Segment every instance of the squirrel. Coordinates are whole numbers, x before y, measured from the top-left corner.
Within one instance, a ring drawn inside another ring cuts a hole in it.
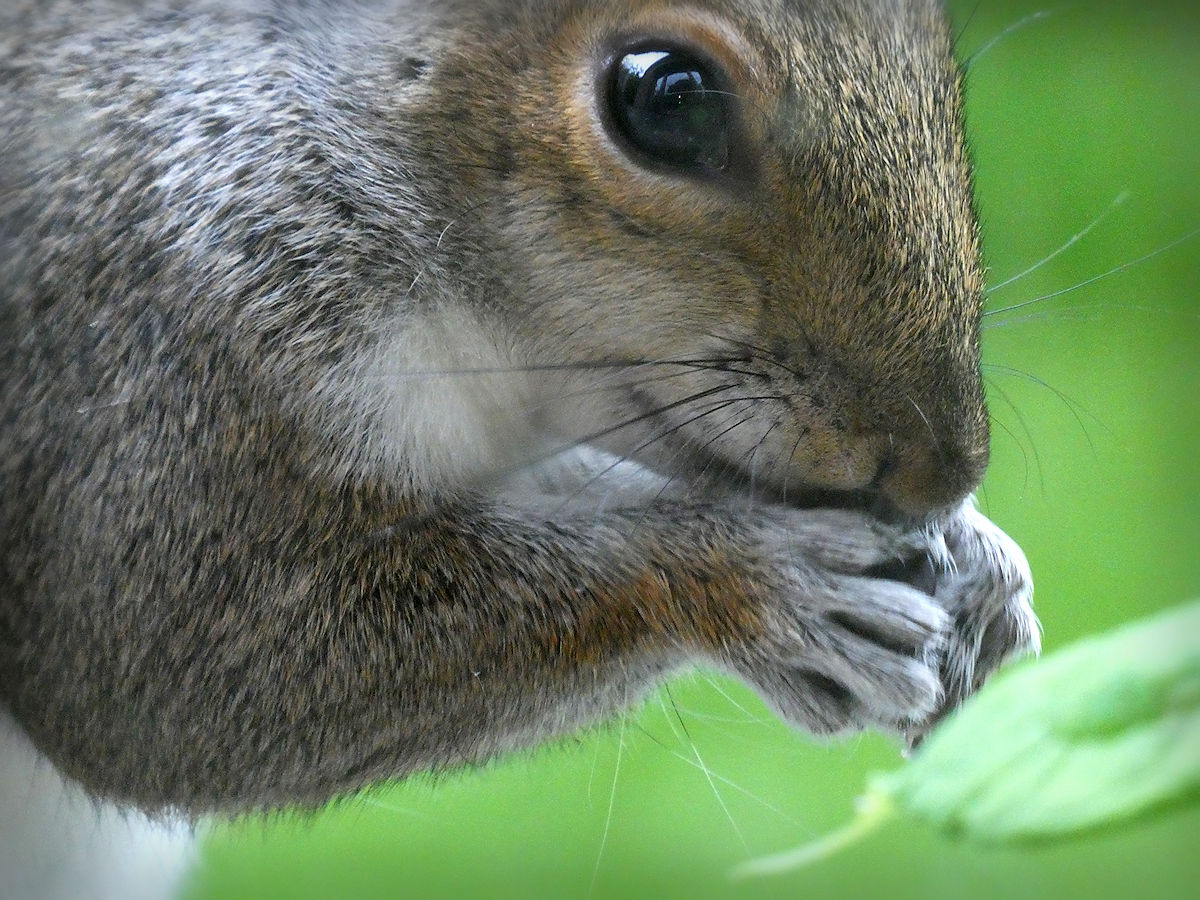
[[[989,431],[979,359],[983,274],[953,44],[937,0],[654,0],[306,0],[42,2],[6,4],[0,29],[0,703],[59,770],[101,801],[190,816],[320,803],[387,777],[477,763],[587,726],[634,704],[665,677],[705,664],[745,680],[787,721],[820,735],[874,727],[916,740],[1009,656],[1037,645],[1029,571],[1019,547],[971,504],[988,459]]]

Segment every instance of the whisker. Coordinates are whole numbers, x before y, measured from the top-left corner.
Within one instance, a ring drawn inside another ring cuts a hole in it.
[[[717,439],[740,426],[754,417],[755,413],[749,413],[730,426],[723,429],[714,437],[698,448],[702,452]],[[738,404],[742,401],[753,402],[779,398],[775,397],[751,397],[730,400],[705,415],[718,412],[722,409]],[[656,502],[678,478],[680,467],[676,466],[674,471],[666,480],[653,499]],[[691,473],[696,480],[701,480],[706,477],[714,461],[711,457],[699,473]],[[735,411],[732,415],[723,420],[718,427],[740,413]],[[683,456],[682,448],[673,453],[676,458]],[[727,460],[723,472],[728,471],[731,465]],[[639,525],[644,518],[638,520]]]
[[[981,512],[989,518],[993,518],[993,512],[990,503],[990,499],[986,482],[977,488],[975,495]],[[1001,423],[997,422],[1007,432],[1011,435],[1011,431]]]
[[[622,370],[653,367],[683,367],[695,371],[715,371],[749,375],[754,374],[733,368],[730,364],[745,361],[743,357],[715,357],[713,358],[645,360],[634,359],[586,361],[563,363],[434,370],[398,370],[394,372],[375,370],[364,374],[365,378],[403,380],[466,376],[486,376],[545,372],[603,370]]]
[[[382,810],[389,813],[408,817],[425,823],[431,819],[429,815],[398,804],[387,803],[373,796],[366,795],[356,798],[356,802]]]
[[[1111,435],[1112,429],[1097,415],[1080,403],[1042,379],[1030,373],[1012,367],[994,364],[984,364],[984,368],[1024,380],[1034,384],[1051,392],[1073,415],[1082,431],[1087,438],[1090,447],[1094,453],[1096,449],[1082,417],[1084,414]]]
[[[1101,303],[1087,303],[1064,309],[1044,310],[992,323],[984,323],[984,329],[1006,328],[1023,324],[1062,321],[1101,321],[1100,313],[1116,311],[1143,313],[1166,316],[1186,320],[1190,322],[1200,321],[1200,314],[1144,305]]]
[[[676,425],[656,433],[634,449],[622,455],[603,469],[595,473],[569,496],[558,509],[558,513],[580,496],[590,487],[616,468],[636,458],[637,454],[699,419],[718,412],[738,402],[738,399],[716,401],[709,409],[695,415]],[[667,482],[668,486],[675,476],[671,476]],[[666,486],[656,495],[661,496]],[[727,389],[732,389],[737,386],[731,385]]]
[[[758,453],[766,444],[769,437],[774,430],[782,425],[781,419],[776,419],[772,424],[763,434],[756,443],[750,454],[748,470],[749,478],[749,495],[752,499],[756,495],[758,472]]]
[[[957,30],[954,37],[953,46],[957,49],[970,26],[973,22],[982,5],[983,0],[977,0],[966,19]]]
[[[778,816],[796,828],[805,828],[804,824],[774,804],[727,777],[713,770],[708,769],[713,778]],[[693,768],[700,768],[696,761],[673,748],[645,727],[635,722],[635,726],[648,740],[673,757]],[[660,697],[659,704],[675,738],[680,740],[680,735],[671,724],[665,703]],[[701,718],[689,709],[688,714],[694,718]],[[729,720],[734,724],[740,724],[740,720]]]
[[[1127,190],[1119,194],[1105,211],[1101,213],[1098,217],[1059,248],[1035,264],[987,290],[989,296],[1017,282],[1034,273],[1073,247],[1110,217],[1110,215],[1130,198],[1131,192]]]
[[[780,499],[783,504],[787,505],[789,481],[792,472],[791,461],[806,435],[805,429],[800,429],[798,436],[789,453],[783,461],[787,467],[781,487]]]
[[[1015,432],[996,416],[990,414],[989,419],[991,423],[997,426],[1007,434],[1022,454],[1024,469],[1024,483],[1028,484],[1030,469],[1029,456],[1022,441],[1018,437]],[[985,491],[985,487],[981,485],[980,492]],[[983,510],[986,515],[987,510]]]
[[[752,722],[756,722],[760,724],[773,724],[776,720],[773,716],[754,713],[735,698],[722,686],[719,679],[715,677],[709,672],[705,671],[702,675],[710,686],[726,701],[736,709],[741,712]]]
[[[608,427],[590,433],[561,446],[549,454],[546,459],[609,436],[624,429],[711,396],[735,389],[738,385],[724,385],[714,387],[652,409]]]
[[[1073,7],[1076,4],[1065,4],[1051,9],[1038,11],[1024,17],[1008,26],[984,45],[969,56],[963,63],[963,72],[969,72],[978,61],[1000,43],[1012,35],[1034,24]]]
[[[942,446],[941,440],[929,419],[915,399],[906,394],[906,399],[915,410],[923,423],[931,438],[931,444],[941,460],[945,463],[945,457]]]
[[[498,202],[499,197],[489,197],[475,202],[462,211],[461,215],[448,220],[442,229],[435,243],[435,249],[440,250],[451,229],[457,225],[461,225],[464,232],[480,224],[482,220],[470,217],[488,204]],[[499,170],[480,164],[460,164],[456,168],[463,168],[480,169],[494,172]],[[414,279],[413,286],[419,280],[424,270]]]
[[[685,422],[666,432],[655,436],[654,440],[660,440],[690,423],[707,415],[714,414],[730,406],[743,402],[753,402],[780,399],[773,396],[760,397],[736,398],[729,400],[723,401],[714,408]],[[683,466],[674,466],[671,475],[666,478],[662,486],[652,499],[651,503],[646,505],[646,510],[633,525],[633,532],[641,527],[650,509],[679,478]],[[698,480],[704,478],[711,464],[711,460],[700,473],[693,473],[692,477]],[[673,451],[673,456],[677,459],[683,456],[685,450],[681,448]]]
[[[521,405],[523,410],[533,410],[568,400],[589,397],[607,390],[613,390],[645,387],[651,385],[658,385],[694,374],[701,370],[693,368],[677,372],[672,372],[633,379],[628,379],[620,377],[628,370],[621,370],[590,382],[575,390],[564,391],[534,402]],[[731,374],[739,374],[734,370],[728,370],[720,367],[707,370]]]
[[[1197,237],[1200,233],[1200,228],[1196,228],[1156,250],[1141,257],[1128,261],[1109,270],[1070,287],[1000,309],[984,313],[985,317],[1007,313],[1066,295],[1109,278],[1160,256]]]
[[[1012,410],[1029,440],[1030,455],[1032,455],[1034,464],[1033,469],[1036,473],[1039,490],[1044,494],[1045,487],[1044,474],[1040,457],[1032,431],[1029,426],[1026,418],[1017,404],[1012,400],[1011,396],[998,385],[994,379],[988,378],[987,383]],[[1030,475],[1029,456],[1025,454],[1024,445],[1020,444],[1024,458],[1025,470],[1024,480],[1027,487]]]
[[[731,433],[755,418],[759,413],[755,410],[751,410],[743,415],[731,425],[723,428],[698,448],[702,453],[727,434]],[[703,477],[707,476],[713,464],[718,458],[715,454],[709,454],[710,458],[699,474]],[[724,459],[720,475],[725,476],[734,466],[731,460]],[[735,411],[734,416],[740,414]],[[751,398],[756,400],[761,398]]]
[[[625,747],[626,723],[626,716],[621,716],[620,728],[618,738],[617,751],[612,783],[600,845],[598,849],[596,862],[589,887],[589,896],[594,896],[604,854],[606,850],[611,831],[614,815],[618,784]]]
[[[553,447],[522,462],[495,473],[494,477],[502,481],[523,471],[534,468],[558,456],[587,445],[635,425],[676,409],[736,388],[738,385],[723,385],[707,389],[646,411],[635,416]],[[627,455],[621,459],[629,459]]]
[[[669,700],[676,720],[700,770],[704,775],[709,784],[718,803],[739,841],[743,846],[748,857],[752,855],[749,844],[741,828],[737,823],[724,799],[716,785],[713,774],[705,762],[690,734],[671,693],[669,683],[664,688],[664,692]]]
[[[777,358],[775,354],[765,348],[740,338],[727,337],[708,332],[707,337],[726,342],[747,351],[751,354],[748,361],[758,361],[772,366],[801,381],[807,380],[805,374],[789,366]]]
[[[696,449],[701,451],[706,450],[718,440],[755,418],[757,409],[744,415],[730,426],[723,428]],[[781,400],[781,396],[774,394],[757,396],[739,397],[724,402],[720,408],[711,410],[708,414],[720,412],[720,409],[730,407],[742,403],[756,403],[777,401]],[[705,479],[717,458],[711,454],[708,461],[700,471],[695,473],[696,478]],[[720,474],[724,474],[733,467],[733,462],[726,460]],[[676,476],[672,475],[657,496],[660,497]],[[741,412],[735,412],[717,424],[717,428]],[[697,419],[702,417],[696,415]]]

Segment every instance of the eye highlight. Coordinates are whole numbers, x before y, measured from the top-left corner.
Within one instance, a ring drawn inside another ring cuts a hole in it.
[[[609,69],[607,99],[612,126],[620,143],[642,158],[678,169],[696,172],[722,172],[730,166],[733,122],[732,98],[723,75],[695,54],[681,49],[651,47],[618,55]]]

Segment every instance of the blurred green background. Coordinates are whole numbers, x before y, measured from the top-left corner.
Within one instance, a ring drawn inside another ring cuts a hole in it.
[[[1129,194],[1085,239],[1034,273],[994,293],[984,339],[994,424],[994,463],[981,496],[982,508],[1020,542],[1032,561],[1047,650],[1200,594],[1200,237],[1060,297],[1033,302],[1163,248],[1200,225],[1200,5],[1192,2],[1091,2],[1062,7],[995,42],[1012,24],[1046,9],[1034,1],[952,1],[963,59],[987,47],[971,64],[968,88],[969,128],[978,164],[979,201],[993,286],[1037,263]],[[188,899],[433,897],[678,898],[884,897],[888,898],[1195,897],[1200,883],[1200,810],[1193,806],[1135,826],[1053,847],[988,852],[955,843],[903,821],[838,857],[782,879],[734,886],[726,874],[737,862],[799,844],[846,822],[868,772],[901,764],[897,746],[874,735],[823,745],[781,726],[740,685],[697,676],[674,683],[642,711],[588,735],[477,771],[439,779],[417,778],[298,821],[285,818],[216,828],[208,834]]]

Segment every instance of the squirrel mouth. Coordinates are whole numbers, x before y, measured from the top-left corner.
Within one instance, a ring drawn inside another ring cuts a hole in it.
[[[698,446],[694,438],[679,434],[680,429],[665,420],[663,426],[667,433],[673,472],[667,474],[691,478],[696,490],[717,495],[735,495],[759,502],[782,505],[797,509],[838,509],[863,512],[884,524],[906,528],[920,528],[929,524],[931,517],[903,512],[881,488],[881,483],[895,462],[889,458],[882,460],[872,481],[860,488],[848,489],[827,488],[805,482],[802,478],[791,478],[772,473],[766,477],[754,468],[747,468],[744,461],[732,459],[712,449],[710,442]],[[648,421],[657,422],[662,419],[661,412],[649,398],[633,390],[632,398]],[[654,462],[643,460],[654,469]]]
[[[749,474],[740,469],[735,470],[729,462],[698,450],[691,457],[701,470],[715,466],[725,466],[724,475],[711,479],[713,488],[751,497],[757,501],[776,503],[798,509],[840,509],[858,511],[877,519],[883,524],[908,529],[926,528],[935,520],[902,513],[886,496],[872,488],[857,490],[831,490],[802,485],[785,489],[752,483]],[[865,576],[900,582],[933,596],[936,590],[938,566],[928,554],[917,553],[872,567],[864,572]]]
[[[727,458],[703,449],[691,448],[687,454],[687,468],[693,472],[702,488],[718,493],[730,493],[750,498],[756,501],[777,504],[798,509],[840,509],[863,512],[879,520],[884,524],[908,527],[920,527],[926,524],[926,519],[913,517],[900,511],[884,494],[872,485],[859,489],[843,490],[818,487],[801,482],[778,482],[765,480],[746,470]]]

